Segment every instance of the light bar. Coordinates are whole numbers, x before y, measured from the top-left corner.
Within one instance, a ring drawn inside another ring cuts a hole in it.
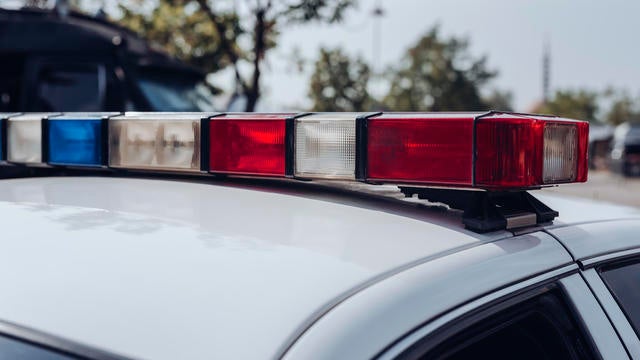
[[[287,118],[294,116],[296,114],[229,114],[212,118],[209,122],[210,161],[208,170],[214,173],[273,176],[284,177],[285,173],[286,151],[285,138]]]
[[[202,171],[201,158],[201,123],[203,119],[207,119],[216,114],[210,113],[128,113],[109,119],[109,166],[116,168],[148,170],[162,170],[184,172],[197,172]]]
[[[491,190],[519,190],[570,182],[583,182],[587,180],[588,123],[558,117],[495,112],[483,113],[326,113],[304,114],[278,113],[266,114],[244,113],[127,113],[120,115],[109,113],[88,114],[70,113],[64,115],[33,113],[7,117],[0,129],[0,154],[11,164],[71,166],[76,167],[105,167],[136,170],[223,174],[264,177],[290,177],[302,179],[332,179],[397,184],[401,186],[475,188]]]
[[[106,136],[106,120],[111,116],[119,115],[119,113],[68,113],[63,115],[51,117],[45,122],[45,131],[48,140],[47,144],[48,162],[52,165],[58,165],[88,167],[101,167],[107,164],[107,153]]]
[[[355,179],[356,150],[356,118],[367,115],[364,113],[322,113],[305,116],[295,119],[295,152],[294,175],[303,178],[334,179]]]
[[[13,116],[6,119],[6,126],[7,152],[6,159],[10,162],[20,164],[29,164],[34,165],[43,164],[42,149],[42,119],[46,117],[58,115],[58,113],[29,113],[21,115]]]

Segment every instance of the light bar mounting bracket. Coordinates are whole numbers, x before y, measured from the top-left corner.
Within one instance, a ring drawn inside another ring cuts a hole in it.
[[[445,204],[452,208],[464,211],[462,220],[465,227],[475,232],[481,233],[499,230],[509,230],[549,223],[560,214],[556,211],[551,209],[526,191],[485,191],[450,189],[409,187],[399,186],[401,192],[408,197],[415,195],[422,199]]]

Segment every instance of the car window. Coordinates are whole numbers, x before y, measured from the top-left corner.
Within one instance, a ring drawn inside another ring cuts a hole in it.
[[[640,335],[640,262],[636,260],[633,262],[627,262],[604,266],[599,269],[600,275],[629,320],[636,333]]]
[[[38,70],[36,82],[36,111],[76,111],[80,112],[103,111],[106,85],[106,72],[103,65],[95,64],[69,64],[44,64]]]
[[[432,359],[451,360],[484,359],[500,360],[513,359],[525,360],[532,359],[594,359],[593,353],[588,345],[578,323],[572,316],[572,312],[562,299],[559,289],[508,307],[490,315],[460,330],[455,329],[449,337],[435,345],[416,344],[399,357],[403,359]]]
[[[0,359],[31,360],[60,360],[75,359],[75,358],[25,342],[8,337],[0,336]]]
[[[199,79],[187,76],[181,76],[178,74],[163,74],[149,71],[139,73],[139,84],[142,91],[150,103],[155,111],[214,111],[213,98],[213,94],[204,82]]]

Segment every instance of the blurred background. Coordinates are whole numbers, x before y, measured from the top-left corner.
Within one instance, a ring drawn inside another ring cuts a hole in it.
[[[640,88],[636,82],[640,77],[640,47],[636,46],[635,16],[640,12],[640,3],[624,1],[568,0],[509,1],[431,0],[1,0],[0,17],[0,111],[291,111],[463,111],[502,110],[551,114],[590,121],[590,179],[588,185],[568,186],[546,190],[640,207]]]

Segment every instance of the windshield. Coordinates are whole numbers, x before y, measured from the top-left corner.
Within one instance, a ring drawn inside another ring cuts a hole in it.
[[[214,111],[213,100],[213,95],[209,88],[203,81],[191,76],[183,76],[175,74],[167,75],[168,74],[148,73],[141,72],[139,75],[139,84],[141,89],[145,96],[152,106],[154,111],[174,111],[178,112],[207,111]]]

